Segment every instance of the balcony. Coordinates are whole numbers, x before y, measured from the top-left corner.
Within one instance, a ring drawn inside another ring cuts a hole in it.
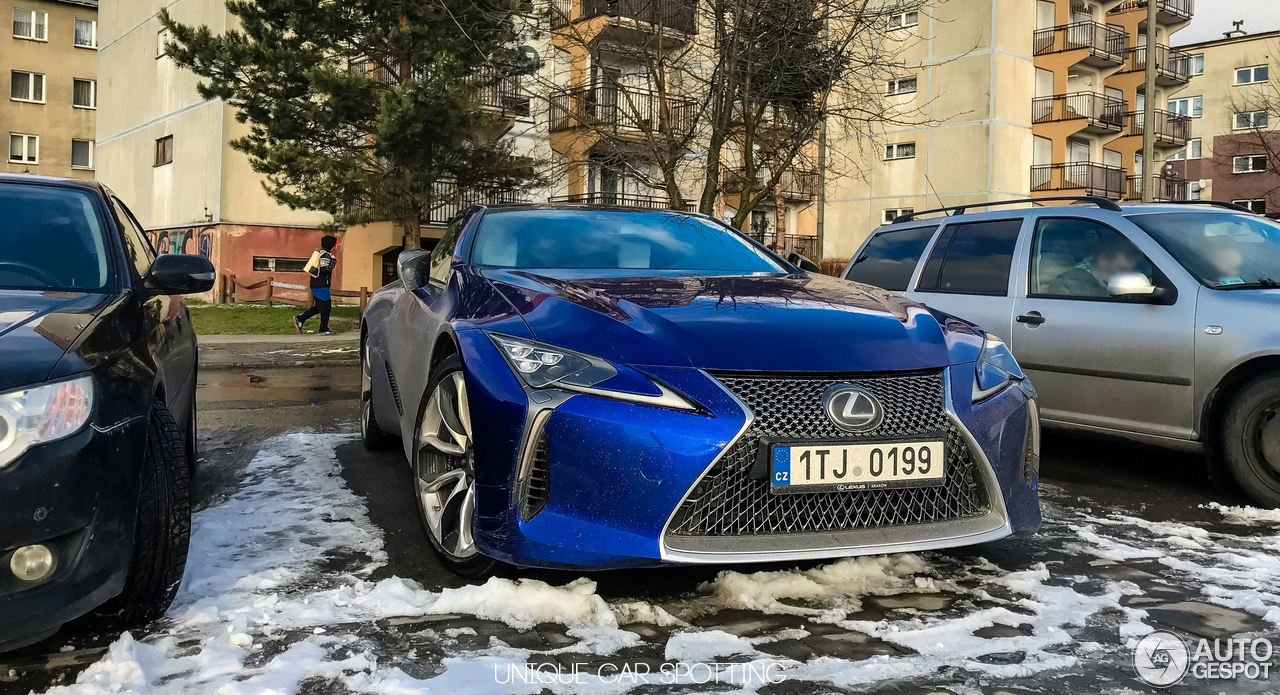
[[[1158,0],[1157,9],[1157,22],[1161,24],[1170,24],[1188,21],[1194,16],[1194,0]],[[1138,10],[1146,10],[1148,6],[1148,0],[1125,0],[1110,11],[1110,14],[1118,14]]]
[[[1188,52],[1158,44],[1155,48],[1155,56],[1157,71],[1156,80],[1158,85],[1167,87],[1185,85],[1190,79],[1192,56]],[[1126,63],[1124,70],[1128,72],[1142,72],[1146,70],[1147,46],[1140,46],[1128,49]]]
[[[818,187],[818,172],[814,170],[792,170],[783,173],[778,183],[773,198],[791,201],[811,201],[816,199]],[[767,169],[763,167],[757,170],[757,180],[749,184],[744,167],[724,169],[722,176],[721,191],[729,194],[741,193],[745,190],[759,190],[763,183],[762,179],[767,179],[771,176]]]
[[[1097,196],[1118,199],[1125,195],[1125,174],[1124,169],[1091,162],[1075,162],[1031,166],[1031,189],[1032,193],[1082,190],[1085,195]]]
[[[696,3],[684,0],[578,0],[577,9],[573,0],[553,0],[551,7],[551,29],[565,27],[571,22],[599,17],[620,18],[655,27],[659,25],[663,28],[685,34],[696,34]]]
[[[653,91],[618,87],[614,85],[591,85],[552,92],[550,99],[550,132],[558,132],[580,127],[615,133],[659,133],[669,135],[683,135],[692,128],[697,108],[696,102],[678,97],[663,98]]]
[[[668,210],[673,209],[668,199],[664,196],[653,196],[598,191],[596,192],[549,197],[548,202],[638,208],[654,210]],[[678,209],[688,212],[696,211],[695,204],[687,203]]]
[[[1123,29],[1092,21],[1084,21],[1035,31],[1033,42],[1034,55],[1039,56],[1069,51],[1084,50],[1088,52],[1082,62],[1098,67],[1111,67],[1123,64],[1125,57],[1125,50],[1128,44],[1128,35]]]
[[[1123,128],[1125,111],[1127,103],[1121,99],[1094,92],[1077,92],[1067,94],[1033,98],[1033,123],[1061,122],[1082,119],[1084,123],[1082,129],[1101,134],[1120,132]]]
[[[815,236],[791,235],[783,235],[783,251],[786,253],[797,253],[811,260],[818,260],[819,256],[818,245],[818,238]]]
[[[474,205],[489,205],[527,203],[532,201],[521,191],[501,191],[477,189],[459,189],[453,182],[436,182],[433,188],[433,193],[437,203],[422,219],[423,225],[443,225],[448,223],[461,212]]]
[[[477,75],[477,79],[483,81],[479,96],[481,104],[487,108],[497,111],[505,116],[526,117],[531,116],[531,100],[524,90],[520,76],[510,75],[499,77],[494,69],[488,68]]]
[[[1184,179],[1161,176],[1151,176],[1155,201],[1180,201],[1187,200],[1189,195],[1189,181]],[[1126,199],[1133,201],[1141,201],[1143,196],[1144,176],[1130,176],[1126,178],[1127,184]]]
[[[1179,147],[1185,145],[1189,138],[1191,127],[1191,121],[1189,117],[1178,115],[1158,108],[1155,112],[1155,141],[1159,144]],[[1128,123],[1127,134],[1133,136],[1142,136],[1144,132],[1145,113],[1139,111],[1126,113],[1125,118]]]

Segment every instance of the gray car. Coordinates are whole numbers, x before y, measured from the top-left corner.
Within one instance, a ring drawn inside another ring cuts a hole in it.
[[[845,269],[844,278],[898,292],[934,308],[973,321],[1007,342],[1040,394],[1044,426],[1070,432],[1119,436],[1130,441],[1210,454],[1214,473],[1226,469],[1258,504],[1280,506],[1280,224],[1227,203],[1118,205],[1105,199],[1080,198],[1077,205],[998,210],[999,203],[975,215],[957,207],[926,220],[907,215],[873,232]]]

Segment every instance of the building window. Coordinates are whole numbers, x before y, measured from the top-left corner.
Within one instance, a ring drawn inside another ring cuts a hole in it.
[[[74,25],[74,45],[78,47],[92,48],[96,49],[98,47],[97,38],[97,21],[89,19],[76,18]]]
[[[254,256],[252,263],[252,267],[255,272],[305,272],[305,266],[309,259],[301,258],[260,257]]]
[[[15,8],[13,15],[13,37],[42,41],[47,40],[47,13],[43,11]]]
[[[39,136],[23,134],[11,134],[9,146],[9,162],[13,163],[38,164],[39,146]]]
[[[94,169],[94,156],[95,142],[88,140],[77,140],[73,139],[71,145],[71,167],[77,169]]]
[[[1200,159],[1202,155],[1202,140],[1198,138],[1188,140],[1187,146],[1167,158],[1168,161],[1180,161],[1186,159]]]
[[[1245,199],[1243,200],[1232,200],[1234,204],[1242,206],[1248,209],[1255,214],[1264,215],[1267,213],[1266,199]]]
[[[1241,85],[1263,83],[1269,81],[1269,67],[1265,65],[1237,69],[1235,75],[1235,85]]]
[[[1265,129],[1268,123],[1268,113],[1264,110],[1259,111],[1253,111],[1235,114],[1233,126],[1235,130]]]
[[[1169,101],[1169,111],[1174,114],[1194,118],[1200,118],[1203,114],[1203,101],[1201,96],[1189,97]]]
[[[167,44],[170,42],[171,38],[170,33],[168,29],[161,29],[157,35],[156,59],[159,59],[165,57]]]
[[[883,210],[883,224],[891,224],[900,216],[914,213],[914,207],[905,207],[903,208],[892,208]]]
[[[885,160],[911,159],[915,157],[916,147],[913,141],[908,143],[899,143],[886,145],[885,152]]]
[[[97,106],[96,95],[96,81],[87,79],[75,78],[73,81],[73,106],[80,108],[84,108],[95,109]]]
[[[45,76],[41,74],[18,71],[11,71],[11,100],[35,103],[44,103],[45,99],[44,94]]]
[[[1188,196],[1189,200],[1202,200],[1202,187],[1199,181],[1191,181],[1189,184],[1189,191]]]
[[[918,25],[919,21],[919,13],[915,11],[899,13],[890,15],[888,21],[888,28],[892,30],[895,29],[902,29],[912,27]]]
[[[1237,156],[1233,158],[1233,173],[1241,174],[1265,172],[1267,168],[1267,155],[1248,155],[1246,156]]]
[[[891,96],[896,95],[914,93],[917,91],[917,87],[918,81],[916,77],[911,77],[888,81],[887,94]]]
[[[1204,75],[1205,59],[1204,54],[1196,54],[1191,56],[1191,60],[1190,75],[1195,76]]]
[[[156,140],[155,155],[155,162],[154,166],[158,167],[173,163],[173,136],[171,135]]]

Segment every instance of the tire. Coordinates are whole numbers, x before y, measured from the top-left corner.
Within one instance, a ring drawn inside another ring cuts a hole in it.
[[[1257,504],[1271,508],[1280,508],[1280,372],[1272,372],[1256,378],[1242,387],[1229,404],[1222,422],[1221,433],[1222,450],[1226,465],[1241,488]]]
[[[189,464],[183,435],[167,407],[158,400],[153,402],[141,475],[132,551],[124,591],[95,611],[97,617],[112,628],[124,629],[144,626],[163,616],[172,602],[181,581],[187,557],[191,526]]]
[[[390,449],[398,440],[380,428],[376,420],[372,403],[372,381],[369,373],[368,360],[362,343],[361,354],[361,402],[360,425],[361,439],[364,446],[367,450],[374,451]]]
[[[463,455],[445,454],[428,444],[413,450],[414,496],[417,504],[419,521],[433,552],[446,568],[457,575],[471,579],[479,579],[493,575],[501,564],[481,554],[474,546],[474,455],[470,444],[465,445]],[[462,361],[456,354],[444,360],[431,374],[414,429],[414,443],[422,442],[424,425],[432,420],[433,396],[440,389],[443,394],[460,386],[465,401],[465,379],[462,375]],[[467,430],[467,442],[471,441],[468,412],[460,424],[459,430]],[[470,547],[464,550],[465,542],[461,540],[464,532],[471,540]],[[432,485],[448,485],[449,489],[432,490]],[[428,514],[429,505],[436,510],[435,514]],[[441,414],[439,418],[442,425],[447,417]],[[452,408],[455,414],[462,409]]]

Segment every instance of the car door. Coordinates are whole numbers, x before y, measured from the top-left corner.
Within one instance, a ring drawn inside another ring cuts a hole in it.
[[[996,218],[948,224],[943,228],[918,274],[914,290],[908,293],[909,297],[924,304],[975,323],[987,331],[1003,338],[1008,337],[1013,310],[1011,272],[1020,234],[1025,224],[1021,217],[1009,218]]]
[[[1047,421],[1183,439],[1191,438],[1192,381],[1194,361],[1195,292],[1178,293],[1177,288],[1149,257],[1168,258],[1123,219],[1112,225],[1097,219],[1046,214],[1032,219],[1033,235],[1022,274],[1028,281],[1018,302],[1010,347],[1041,396],[1041,411]],[[1163,304],[1114,298],[1106,293],[1105,282],[1112,272],[1143,271],[1164,293]]]

